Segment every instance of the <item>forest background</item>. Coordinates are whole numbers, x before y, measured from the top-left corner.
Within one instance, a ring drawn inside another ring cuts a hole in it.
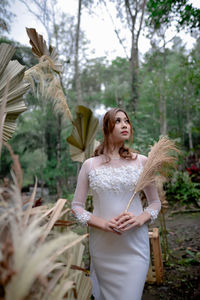
[[[90,108],[97,116],[101,120],[97,112],[113,107],[122,107],[128,112],[131,118],[134,130],[134,143],[130,146],[143,154],[147,154],[150,146],[162,135],[167,135],[171,138],[176,140],[182,151],[178,172],[174,173],[174,178],[179,179],[179,187],[172,178],[171,195],[179,190],[179,196],[176,192],[175,199],[185,202],[194,200],[197,205],[200,194],[198,188],[199,173],[200,107],[200,9],[192,5],[190,1],[181,0],[171,1],[137,0],[133,1],[111,0],[107,1],[77,0],[77,9],[72,16],[58,9],[58,1],[54,0],[42,1],[21,1],[43,27],[46,32],[47,44],[55,46],[59,54],[63,67],[63,72],[60,78],[70,109],[75,117],[76,106],[80,104]],[[24,172],[24,190],[34,184],[35,176],[39,179],[40,195],[45,200],[45,192],[49,193],[48,198],[54,200],[61,196],[70,199],[75,187],[77,174],[77,164],[71,160],[68,144],[66,138],[71,135],[72,127],[71,121],[63,120],[60,114],[55,112],[54,105],[31,91],[25,95],[25,101],[28,109],[19,117],[16,131],[10,143],[15,153],[19,155],[21,165]],[[124,50],[124,55],[110,60],[106,56],[97,57],[89,51],[89,42],[86,35],[81,26],[83,12],[96,15],[103,7],[111,21],[120,47]],[[21,64],[29,68],[37,63],[37,59],[33,56],[31,48],[8,38],[14,15],[12,11],[13,2],[2,0],[0,6],[0,43],[6,42],[12,44],[16,49],[13,59],[17,59]],[[9,176],[11,160],[7,150],[3,147],[1,159],[1,178]],[[150,49],[140,57],[139,41],[143,32],[150,43]],[[191,49],[186,48],[185,41],[179,37],[179,32],[188,32],[196,40]],[[97,140],[102,140],[101,125],[96,135]],[[169,31],[173,28],[174,35],[169,37]]]

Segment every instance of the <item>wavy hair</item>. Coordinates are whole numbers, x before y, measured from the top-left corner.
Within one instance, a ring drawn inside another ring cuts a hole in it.
[[[94,156],[98,156],[102,154],[106,155],[106,156],[109,162],[110,161],[110,157],[105,153],[105,150],[110,151],[112,151],[113,144],[112,141],[111,133],[112,133],[115,126],[115,121],[116,123],[115,117],[118,112],[123,112],[126,116],[129,122],[130,126],[130,137],[131,143],[133,140],[133,129],[129,118],[127,114],[123,109],[119,108],[113,108],[108,111],[104,116],[103,121],[103,130],[104,138],[102,143],[96,148],[94,152]],[[132,151],[127,147],[123,144],[119,150],[119,156],[125,159],[135,159],[137,158],[133,158]]]

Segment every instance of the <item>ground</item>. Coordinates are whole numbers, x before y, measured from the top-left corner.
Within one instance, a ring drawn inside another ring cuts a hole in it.
[[[158,286],[155,284],[151,285],[146,283],[145,286],[142,300],[165,299],[170,300],[174,299],[179,300],[179,299],[188,300],[200,299],[200,212],[191,213],[187,209],[180,213],[174,212],[172,208],[166,215],[167,234],[170,254],[167,262],[164,262],[164,280],[162,285]],[[157,225],[159,225],[158,221]]]

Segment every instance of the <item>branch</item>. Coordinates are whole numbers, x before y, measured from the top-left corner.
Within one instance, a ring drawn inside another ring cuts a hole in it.
[[[136,36],[137,41],[138,41],[142,26],[144,15],[145,8],[146,4],[146,0],[144,0],[142,6],[142,15],[141,15],[139,28],[137,34],[137,38]]]
[[[132,22],[131,27],[131,32],[134,37],[134,31],[135,25],[137,14],[137,8],[135,11],[135,15],[132,14],[130,6],[129,0],[125,0],[125,6],[127,10],[127,18],[129,13]],[[129,24],[129,19],[128,22]]]
[[[39,20],[44,27],[46,31],[49,40],[49,44],[51,39],[50,35],[48,23],[48,19],[50,19],[49,12],[47,12],[46,1],[44,1],[44,7],[41,6],[40,2],[39,2],[36,0],[32,0],[32,1],[37,7],[40,11],[41,11],[42,15],[41,17],[40,13],[37,13],[29,7],[31,6],[25,1],[27,0],[19,0],[20,2],[24,4],[29,12]]]
[[[38,20],[39,18],[39,20],[44,26],[44,22],[40,16],[40,15],[35,12],[31,9],[30,8],[28,4],[25,0],[18,0],[21,2],[25,5],[29,12],[34,15]]]
[[[111,14],[110,13],[105,1],[103,0],[102,1],[110,18],[114,27],[114,30],[121,45],[122,46],[125,53],[126,58],[129,59],[128,55],[126,51],[126,49],[124,45],[122,40],[121,39],[119,35],[119,32],[116,27],[113,19]]]
[[[131,17],[132,20],[134,17],[132,14],[129,3],[129,0],[125,0],[125,7],[127,7],[129,14]]]

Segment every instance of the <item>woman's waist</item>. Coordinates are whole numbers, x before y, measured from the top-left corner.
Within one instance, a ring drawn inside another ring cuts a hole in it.
[[[105,205],[94,205],[93,215],[94,213],[94,215],[105,219],[108,220],[112,218],[117,216],[125,211],[127,206],[128,202],[126,204],[122,203],[113,205],[108,205],[108,204],[104,206]],[[137,216],[141,214],[143,211],[143,209],[141,203],[133,205],[130,206],[128,211],[133,213],[133,214]]]

